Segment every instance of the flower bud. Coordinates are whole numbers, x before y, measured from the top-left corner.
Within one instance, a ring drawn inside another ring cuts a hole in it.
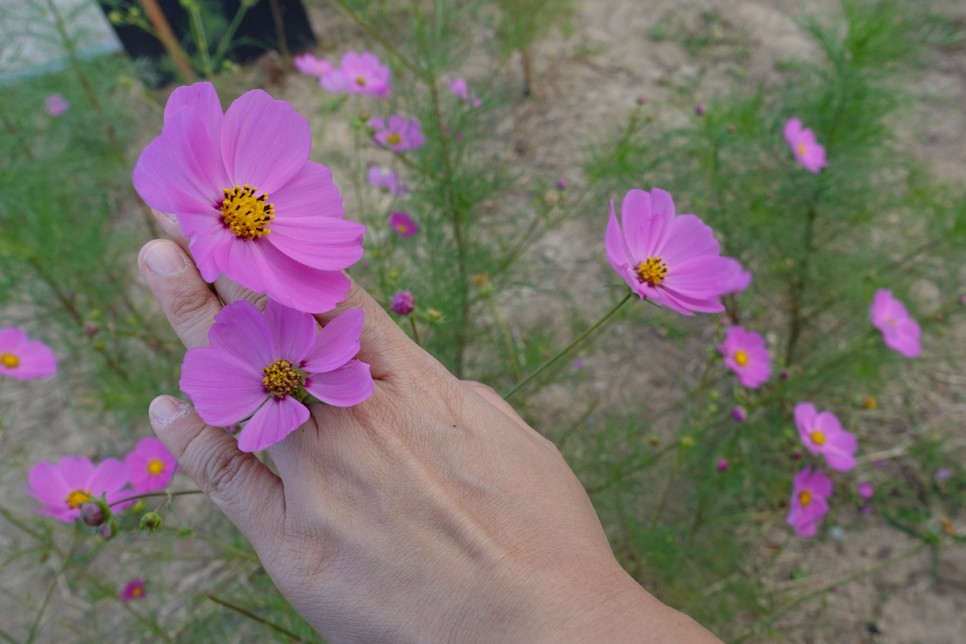
[[[116,533],[116,526],[114,521],[107,521],[100,526],[98,530],[98,535],[106,541],[112,539]]]
[[[702,103],[699,103],[694,106],[694,111],[696,115],[700,116],[704,114],[706,110],[706,106]]]
[[[747,418],[747,412],[744,407],[740,406],[735,406],[731,411],[731,417],[737,422],[744,422]]]
[[[721,458],[716,463],[715,467],[718,472],[723,472],[727,471],[729,467],[729,463],[727,459]]]
[[[89,526],[96,527],[102,525],[105,520],[105,514],[101,506],[95,502],[86,502],[81,505],[79,511],[79,515],[82,522]]]
[[[142,515],[140,521],[140,528],[143,530],[153,531],[162,525],[162,520],[159,514],[150,510]]]
[[[429,323],[434,324],[441,322],[443,318],[443,313],[438,309],[434,308],[430,308],[426,310],[426,318]]]

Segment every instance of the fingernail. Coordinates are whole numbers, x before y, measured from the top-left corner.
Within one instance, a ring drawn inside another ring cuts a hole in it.
[[[150,269],[155,273],[162,276],[170,276],[181,272],[187,265],[187,260],[185,255],[174,244],[166,242],[159,242],[150,247],[145,256],[145,262]]]
[[[170,396],[158,396],[151,404],[149,408],[149,414],[152,424],[155,428],[161,428],[165,427],[186,414],[188,410],[187,404]]]

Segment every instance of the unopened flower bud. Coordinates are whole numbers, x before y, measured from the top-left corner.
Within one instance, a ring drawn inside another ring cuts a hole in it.
[[[729,463],[727,459],[721,458],[716,463],[715,467],[718,472],[723,472],[727,471],[729,467]]]
[[[105,522],[99,527],[98,532],[99,536],[106,541],[112,539],[116,533],[116,524],[112,521]]]
[[[140,528],[143,530],[153,531],[162,525],[162,518],[155,512],[151,511],[143,514],[140,520]]]
[[[735,406],[731,411],[731,417],[737,422],[744,422],[747,418],[747,412],[744,407],[740,406]]]
[[[79,511],[79,515],[82,522],[89,526],[96,527],[102,525],[105,520],[105,514],[101,506],[95,502],[86,502],[81,505]]]
[[[694,111],[696,115],[700,116],[704,114],[706,110],[706,106],[702,103],[699,103],[694,106]]]
[[[680,439],[680,444],[682,448],[687,449],[694,447],[695,441],[691,436],[685,436]]]
[[[398,315],[405,316],[409,315],[414,309],[414,295],[409,291],[398,291],[393,297],[390,306],[391,310]]]
[[[426,318],[429,323],[434,324],[441,322],[443,318],[443,313],[438,309],[434,308],[430,308],[426,310]]]

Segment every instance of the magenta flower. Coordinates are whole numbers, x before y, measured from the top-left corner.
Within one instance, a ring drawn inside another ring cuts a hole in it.
[[[731,418],[737,422],[746,422],[748,415],[747,410],[741,406],[734,406],[731,411]]]
[[[311,53],[305,53],[294,57],[293,61],[296,68],[301,73],[321,78],[324,75],[328,73],[332,70],[332,65],[327,61],[323,59],[317,58]]]
[[[715,467],[718,472],[726,472],[729,468],[729,462],[726,458],[721,458],[716,462]]]
[[[45,111],[48,115],[56,117],[66,112],[70,107],[70,103],[59,93],[53,93],[46,98],[44,102],[44,107]]]
[[[810,172],[817,173],[823,168],[827,166],[825,148],[817,143],[813,131],[802,127],[801,121],[796,118],[790,118],[784,126],[784,136],[797,161]]]
[[[827,499],[831,496],[833,489],[833,483],[823,472],[806,467],[793,479],[793,490],[789,504],[789,511],[786,522],[801,536],[809,537],[814,536],[820,523],[829,510]]]
[[[373,136],[374,141],[381,146],[390,148],[393,152],[401,152],[416,149],[422,146],[425,140],[421,130],[419,121],[414,118],[409,118],[399,115],[392,115],[388,119],[376,118],[370,120],[369,125],[375,130]]]
[[[364,94],[382,98],[388,97],[391,91],[391,74],[389,68],[383,64],[377,56],[370,52],[364,52],[360,54],[355,52],[346,52],[341,59],[340,66],[321,75],[320,84],[323,89],[336,93]]]
[[[857,485],[857,492],[859,497],[863,499],[871,499],[874,494],[874,487],[871,483],[867,482],[862,482]]]
[[[812,402],[799,402],[794,409],[794,418],[803,444],[814,455],[822,455],[830,468],[840,471],[852,470],[856,462],[854,455],[857,449],[857,439],[853,434],[843,429],[839,420],[835,414],[829,411],[818,412]]]
[[[753,388],[761,387],[770,377],[770,355],[766,347],[764,338],[755,332],[747,331],[740,326],[735,325],[728,328],[724,342],[717,347],[718,351],[724,358],[725,365],[736,374],[742,386]]]
[[[158,439],[151,437],[147,437],[140,440],[134,449],[125,457],[124,461],[129,471],[131,487],[137,492],[142,493],[162,489],[168,486],[177,467],[177,463],[175,459]]]
[[[390,309],[397,314],[403,316],[409,315],[414,309],[414,295],[409,291],[398,291],[393,297],[390,305]]]
[[[331,310],[348,292],[350,281],[340,272],[361,258],[364,226],[343,219],[342,197],[327,167],[308,160],[312,137],[306,119],[285,102],[275,100],[259,89],[245,93],[223,114],[213,86],[208,82],[175,89],[166,104],[163,132],[142,151],[132,175],[136,191],[152,208],[174,214],[190,242],[190,250],[205,281],[213,282],[221,273],[245,287],[265,294],[289,307],[310,313]]]
[[[367,177],[370,184],[384,189],[394,196],[401,196],[407,193],[407,189],[403,186],[397,173],[382,167],[373,165],[368,170]]]
[[[725,310],[719,298],[733,288],[736,274],[743,270],[737,260],[720,256],[719,245],[710,228],[694,215],[677,216],[670,193],[655,188],[650,193],[637,189],[627,192],[621,206],[621,225],[616,218],[613,200],[605,240],[606,253],[611,266],[641,299],[648,298],[681,314],[690,315],[694,312],[714,313]]]
[[[418,224],[404,212],[393,212],[390,216],[390,226],[400,237],[405,238],[411,237],[417,233],[419,229]]]
[[[280,441],[309,419],[309,410],[302,401],[310,394],[324,403],[339,407],[353,406],[366,400],[375,389],[368,364],[352,359],[359,352],[363,312],[357,309],[349,310],[332,319],[320,332],[312,315],[296,311],[269,300],[264,313],[249,302],[240,301],[227,305],[217,316],[209,334],[209,346],[188,349],[182,366],[181,389],[192,401],[200,417],[208,424],[227,427],[249,418],[238,438],[238,449],[247,452],[259,451]]]
[[[706,107],[704,103],[697,103],[694,107],[694,111],[696,115],[700,116],[704,114],[706,111]]]
[[[481,103],[480,99],[470,93],[468,87],[467,82],[462,77],[456,77],[449,80],[447,83],[452,94],[464,102],[470,103],[473,108],[479,107]]]
[[[875,294],[870,310],[871,323],[882,333],[885,344],[905,357],[914,358],[921,353],[920,328],[917,322],[910,317],[906,308],[901,302],[893,297],[891,291],[884,289],[880,289]]]
[[[108,458],[95,466],[90,459],[80,456],[65,456],[56,463],[38,462],[28,472],[29,487],[23,490],[46,506],[38,509],[38,513],[48,515],[65,522],[72,522],[80,517],[80,507],[85,503],[102,497],[110,504],[129,496],[129,491],[124,489],[129,480],[127,467],[118,459]],[[113,507],[116,512],[129,504]]]
[[[125,602],[129,602],[135,600],[140,600],[144,598],[146,594],[144,579],[136,578],[127,583],[120,593],[120,599]]]
[[[41,342],[29,339],[28,335],[23,329],[13,327],[0,330],[0,375],[6,376],[20,380],[26,380],[49,377],[55,374],[57,370],[57,360],[55,355],[49,347]]]

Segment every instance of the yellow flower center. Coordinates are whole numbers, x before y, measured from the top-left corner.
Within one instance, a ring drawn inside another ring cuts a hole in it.
[[[0,357],[0,362],[4,367],[11,368],[15,368],[19,366],[20,362],[20,358],[13,354],[7,353],[3,353]]]
[[[224,189],[224,198],[220,207],[222,220],[225,226],[236,236],[243,239],[255,239],[271,233],[267,223],[274,219],[274,207],[268,200],[268,194],[256,195],[257,189],[247,184],[242,187],[237,185],[232,189]]]
[[[824,433],[820,431],[814,431],[810,433],[810,437],[813,443],[820,446],[825,444],[827,439]]]
[[[153,458],[148,461],[146,469],[149,474],[153,476],[156,476],[164,472],[165,468],[164,462],[157,458]]]
[[[402,139],[401,135],[397,132],[393,132],[388,136],[387,141],[390,145],[396,145],[400,143]]]
[[[276,397],[283,398],[297,393],[303,384],[303,375],[287,360],[277,359],[263,370],[263,386]]]
[[[746,352],[742,350],[737,350],[734,354],[733,358],[736,364],[743,367],[747,365],[749,360],[748,356]]]
[[[408,231],[408,227],[403,223],[398,223],[395,225],[395,229],[400,233],[405,233]]]
[[[799,144],[796,149],[797,149],[797,153],[801,156],[805,155],[807,150],[807,146],[804,144]]]
[[[660,285],[666,278],[668,270],[666,263],[659,257],[651,257],[639,264],[635,270],[640,282],[645,283],[652,287]]]
[[[139,598],[143,596],[144,592],[143,588],[140,586],[135,586],[131,589],[130,593],[133,598]]]
[[[366,84],[366,78],[360,75],[355,78],[355,83],[360,87],[364,87]]]
[[[74,490],[69,493],[66,498],[66,502],[69,508],[74,509],[79,508],[82,504],[93,500],[92,495],[88,492],[77,489],[79,490]]]
[[[811,492],[807,490],[800,491],[798,496],[800,504],[803,508],[808,506],[811,502],[812,498]]]

